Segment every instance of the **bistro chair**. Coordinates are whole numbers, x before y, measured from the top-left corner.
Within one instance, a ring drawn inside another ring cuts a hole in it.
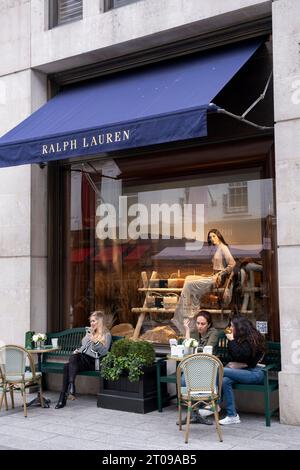
[[[201,403],[209,405],[214,412],[215,423],[218,436],[220,441],[223,441],[221,428],[219,424],[219,416],[217,402],[221,397],[221,393],[223,374],[223,366],[220,360],[215,356],[201,353],[189,356],[180,362],[177,369],[177,386],[178,400],[179,422],[179,430],[182,430],[182,423],[181,419],[182,411],[182,405],[187,405],[187,414],[185,438],[185,443],[188,443],[190,424],[191,411]],[[182,387],[182,373],[184,377],[186,385]]]
[[[6,412],[8,409],[8,403],[6,393],[3,393],[4,389],[4,382],[2,377],[1,368],[0,371],[0,398],[0,411],[1,411],[3,403],[4,400]],[[0,359],[1,361],[1,357]]]
[[[4,345],[0,350],[0,375],[2,386],[2,392],[0,400],[0,411],[4,400],[6,406],[6,410],[8,410],[7,398],[6,395],[8,391],[10,392],[12,404],[12,408],[14,408],[14,390],[19,389],[23,397],[24,412],[24,416],[27,417],[26,388],[33,385],[39,385],[42,408],[44,405],[42,391],[42,376],[41,372],[36,372],[34,362],[32,356],[27,350],[20,346],[14,345]],[[30,371],[26,371],[26,363],[27,359],[29,363]]]

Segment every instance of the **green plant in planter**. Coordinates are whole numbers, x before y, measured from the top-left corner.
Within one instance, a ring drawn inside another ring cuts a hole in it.
[[[127,373],[130,382],[138,381],[143,372],[143,367],[153,365],[155,358],[155,351],[153,345],[146,341],[133,341],[125,338],[115,342],[112,347],[111,351],[104,357],[101,363],[101,374],[104,379],[115,381],[119,379],[122,373]]]

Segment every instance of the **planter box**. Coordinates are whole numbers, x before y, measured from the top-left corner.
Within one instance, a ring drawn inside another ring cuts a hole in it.
[[[125,374],[116,381],[110,381],[100,378],[100,391],[98,395],[97,406],[103,408],[140,413],[146,413],[157,410],[157,390],[156,365],[144,368],[144,373],[138,382],[130,382]],[[167,388],[167,384],[162,384],[162,391],[165,401],[168,397]],[[166,370],[164,372],[166,375]]]

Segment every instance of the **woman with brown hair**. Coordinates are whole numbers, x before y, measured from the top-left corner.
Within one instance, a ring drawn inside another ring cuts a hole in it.
[[[264,379],[264,374],[261,367],[256,365],[263,357],[265,349],[264,337],[252,324],[246,317],[234,317],[232,321],[232,333],[227,333],[228,343],[228,349],[231,362],[224,368],[224,373],[222,387],[222,397],[226,400],[227,416],[219,421],[221,425],[236,424],[240,423],[240,418],[236,411],[234,396],[232,386],[234,383],[255,384],[262,384]]]
[[[57,409],[63,408],[66,404],[68,394],[71,399],[75,399],[75,380],[77,373],[86,370],[94,370],[100,357],[105,356],[110,348],[111,340],[111,335],[104,323],[104,313],[101,311],[95,311],[90,316],[90,328],[82,340],[82,344],[81,347],[75,350],[69,360],[69,362],[64,365],[63,382],[63,387],[59,397],[59,399],[55,407]]]
[[[219,334],[217,329],[213,327],[211,314],[208,312],[203,310],[198,312],[194,317],[195,322],[197,331],[191,331],[191,320],[187,318],[184,320],[185,334],[185,339],[195,338],[198,342],[199,347],[212,346],[214,355],[218,342],[218,338]]]

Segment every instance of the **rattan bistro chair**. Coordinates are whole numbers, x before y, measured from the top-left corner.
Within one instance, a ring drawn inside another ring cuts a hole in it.
[[[205,354],[194,354],[183,359],[179,364],[177,370],[177,387],[178,399],[179,421],[179,430],[182,430],[182,424],[181,420],[182,410],[182,405],[187,405],[187,414],[185,438],[185,443],[188,443],[191,413],[192,409],[197,407],[201,402],[211,406],[214,411],[214,415],[217,433],[221,442],[223,441],[221,428],[219,424],[219,414],[217,410],[217,401],[221,398],[221,393],[223,374],[223,366],[221,362],[216,356]],[[186,386],[182,386],[182,374],[184,375]]]
[[[14,391],[17,387],[20,390],[23,397],[24,411],[24,416],[27,417],[26,391],[26,387],[37,384],[40,389],[41,405],[44,406],[42,391],[42,376],[41,372],[36,372],[34,362],[32,356],[27,350],[20,346],[14,345],[4,345],[0,350],[0,374],[2,386],[2,392],[0,400],[0,411],[4,400],[6,405],[6,410],[8,410],[6,393],[9,391],[11,396],[12,404],[12,408],[14,408]],[[30,371],[26,371],[26,361],[28,359]]]

